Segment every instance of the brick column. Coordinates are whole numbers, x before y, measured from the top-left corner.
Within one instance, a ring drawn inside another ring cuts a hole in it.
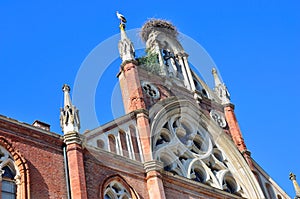
[[[249,151],[248,150],[245,143],[239,126],[234,112],[234,105],[230,103],[224,105],[224,111],[226,120],[228,124],[230,133],[233,140],[235,144],[246,160],[252,171],[254,169],[253,163],[251,157],[251,152]]]
[[[133,60],[134,61],[130,61],[124,62],[121,66],[121,71],[118,75],[118,79],[119,78],[122,95],[124,106],[125,112],[128,113],[135,110],[140,109],[145,109],[146,107],[143,97],[143,94],[141,86],[139,77],[138,76],[137,66],[137,62]]]
[[[142,90],[140,80],[138,74],[137,65],[136,61],[125,61],[121,66],[121,71],[118,76],[120,83],[125,112],[127,113],[131,112],[135,112],[136,116],[137,125],[141,146],[143,154],[143,160],[146,161],[152,160],[152,155],[150,141],[151,140],[150,133],[150,128],[148,114],[148,110],[146,110],[146,105],[144,101],[143,91]]]
[[[146,177],[147,187],[150,199],[166,199],[163,185],[162,178],[160,172],[163,168],[163,164],[162,162],[154,161],[149,161],[144,163],[144,167],[146,172]]]
[[[137,65],[136,61],[124,61],[121,67],[121,71],[118,75],[119,80],[121,89],[125,112],[128,113],[133,111],[136,115],[137,128],[139,135],[143,156],[143,160],[146,172],[147,187],[150,199],[165,199],[163,184],[159,171],[163,168],[160,164],[153,160],[151,146],[151,133],[149,120],[148,115],[148,111],[145,103],[140,81],[138,74]]]
[[[139,134],[140,141],[143,155],[143,158],[144,162],[150,161],[154,158],[152,158],[151,141],[151,135],[149,120],[148,115],[148,111],[144,109],[140,109],[135,111],[136,115],[137,126]]]
[[[86,184],[85,173],[84,169],[83,156],[83,150],[80,135],[76,132],[68,132],[68,133],[64,135],[64,142],[66,143],[67,149],[68,166],[69,170],[70,188],[71,194],[71,198],[74,199],[87,199]]]

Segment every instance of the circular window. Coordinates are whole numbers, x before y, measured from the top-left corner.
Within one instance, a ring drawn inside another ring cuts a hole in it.
[[[148,82],[142,82],[142,88],[143,90],[148,96],[153,98],[154,99],[159,99],[160,97],[160,93],[157,87],[154,85]]]
[[[211,118],[222,128],[225,128],[227,124],[226,125],[226,121],[223,115],[215,110],[211,110],[210,113]]]

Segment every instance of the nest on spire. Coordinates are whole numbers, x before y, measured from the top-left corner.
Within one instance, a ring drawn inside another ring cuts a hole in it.
[[[178,32],[175,26],[170,22],[165,20],[157,19],[151,19],[145,23],[142,28],[140,35],[143,41],[146,42],[148,39],[150,33],[156,30],[156,31],[160,31],[172,36],[177,37],[178,33]]]

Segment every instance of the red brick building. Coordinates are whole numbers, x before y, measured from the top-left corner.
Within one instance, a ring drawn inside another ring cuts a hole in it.
[[[159,20],[150,20],[143,26],[141,35],[146,44],[147,53],[145,57],[136,58],[133,45],[126,35],[124,21],[120,23],[121,35],[119,46],[122,63],[118,76],[122,93],[125,115],[111,122],[83,134],[79,134],[80,123],[78,111],[71,101],[69,86],[64,85],[64,106],[61,110],[61,126],[65,135],[60,135],[49,131],[49,125],[37,121],[31,126],[0,115],[0,167],[2,174],[0,185],[2,190],[0,198],[37,199],[52,198],[127,199],[190,198],[214,198],[218,199],[233,198],[260,198],[281,199],[289,197],[251,157],[242,136],[226,86],[221,82],[215,69],[211,72],[215,81],[215,89],[210,89],[198,75],[190,68],[187,55],[177,38],[176,28],[168,22]]]

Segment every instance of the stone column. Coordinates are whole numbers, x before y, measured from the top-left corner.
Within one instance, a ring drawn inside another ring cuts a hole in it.
[[[186,64],[185,64],[183,59],[181,55],[179,55],[181,54],[177,55],[179,62],[181,66],[182,73],[184,78],[184,83],[187,88],[187,89],[191,90],[191,86],[188,75],[187,68]]]
[[[185,53],[184,52],[183,58],[187,72],[187,73],[191,87],[191,90],[193,91],[197,90],[196,89],[192,75],[188,62],[188,58],[187,60],[188,55]]]
[[[161,162],[156,161],[152,160],[154,161],[149,161],[144,163],[144,167],[146,172],[147,190],[148,188],[149,198],[152,199],[166,199],[162,179],[160,172],[163,168],[163,163]]]
[[[75,132],[68,132],[68,133],[64,135],[64,142],[66,143],[67,149],[68,166],[69,170],[70,188],[71,194],[71,198],[76,199],[87,199],[86,181],[85,176],[85,172],[83,160],[83,152],[82,141],[79,135],[79,133]]]

